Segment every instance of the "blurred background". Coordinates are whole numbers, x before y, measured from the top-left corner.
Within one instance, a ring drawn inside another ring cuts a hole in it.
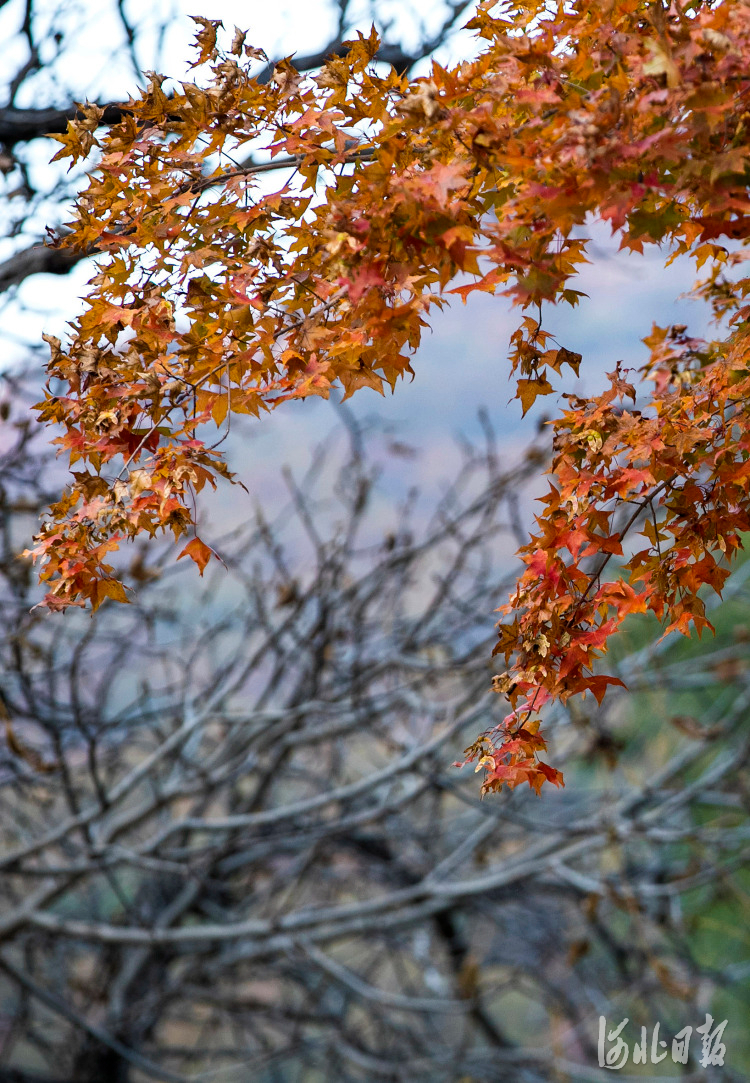
[[[94,266],[43,246],[46,230],[63,227],[86,173],[49,160],[77,102],[117,103],[138,90],[148,70],[187,79],[194,13],[239,26],[274,60],[291,54],[301,71],[312,71],[354,31],[376,25],[384,42],[378,62],[416,75],[475,54],[470,3],[292,0],[274,6],[114,0],[0,0],[0,593],[0,713],[5,734],[0,753],[0,1083],[140,1083],[144,1080],[241,1081],[595,1081],[610,1078],[600,1063],[620,1022],[631,1052],[620,1079],[743,1080],[750,1074],[747,713],[750,642],[747,565],[739,565],[713,615],[716,639],[659,643],[656,623],[634,620],[615,646],[618,671],[629,686],[601,707],[579,702],[551,717],[551,761],[565,769],[566,789],[539,798],[519,791],[478,801],[478,776],[451,767],[467,743],[500,720],[503,705],[490,692],[494,613],[513,585],[549,454],[543,412],[555,413],[553,396],[522,420],[508,380],[507,347],[517,316],[503,298],[477,297],[437,314],[414,362],[415,378],[385,399],[366,389],[350,402],[298,401],[259,422],[233,425],[228,459],[248,490],[226,487],[201,504],[201,533],[225,559],[200,582],[166,541],[127,550],[135,601],[87,614],[39,615],[35,571],[20,556],[66,472],[29,408],[41,395],[45,332],[61,336],[79,308]],[[545,326],[582,357],[581,379],[560,389],[594,392],[618,360],[637,368],[651,324],[687,323],[694,334],[707,333],[705,311],[684,295],[695,276],[684,262],[619,253],[607,230],[592,222],[588,264],[578,286],[589,296],[577,310],[545,312]],[[696,1031],[710,1015],[727,1051],[721,1065]],[[672,1038],[692,1027],[686,1062],[672,1056]],[[649,1049],[657,1023],[666,1058],[654,1064]],[[634,1056],[645,1026],[649,1057]]]

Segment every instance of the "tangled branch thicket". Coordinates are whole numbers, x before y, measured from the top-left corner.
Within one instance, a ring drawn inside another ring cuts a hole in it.
[[[378,475],[367,452],[367,434],[348,418],[348,441],[326,452],[339,471],[326,470],[322,450],[306,480],[287,475],[289,504],[275,515],[255,520],[216,543],[227,564],[207,582],[203,598],[189,597],[178,573],[136,560],[138,603],[124,608],[105,606],[95,621],[80,614],[39,618],[28,568],[14,559],[30,514],[48,497],[38,479],[39,451],[22,421],[2,458],[2,652],[8,743],[0,756],[0,1080],[99,1083],[103,1080],[597,1080],[597,1021],[601,1013],[661,1020],[674,1032],[709,1008],[716,992],[743,981],[748,967],[706,964],[690,942],[697,901],[742,896],[736,870],[747,854],[746,643],[681,660],[648,648],[623,653],[620,672],[637,692],[673,696],[690,681],[696,695],[711,695],[716,711],[705,729],[683,720],[668,743],[642,735],[635,754],[624,751],[626,768],[610,773],[593,765],[614,758],[626,734],[623,697],[580,727],[575,715],[557,714],[554,754],[567,765],[568,789],[542,803],[530,791],[479,802],[471,773],[449,766],[456,745],[497,723],[496,697],[488,692],[488,643],[492,632],[484,601],[508,588],[514,570],[498,571],[497,552],[517,513],[518,488],[538,465],[538,450],[518,468],[503,471],[491,445],[465,450],[454,481],[428,518],[408,504],[385,534]],[[722,697],[716,696],[717,665],[735,666]],[[652,763],[646,772],[627,769],[628,755]]]

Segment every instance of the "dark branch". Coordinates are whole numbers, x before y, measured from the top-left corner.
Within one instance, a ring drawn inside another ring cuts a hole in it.
[[[292,56],[292,63],[299,72],[307,72],[321,67],[327,60],[340,56],[345,56],[349,50],[345,42],[336,41],[329,44],[326,48],[315,53],[303,56]],[[404,52],[400,46],[385,44],[376,55],[376,61],[390,64],[401,74],[405,74],[421,59],[430,51],[432,47],[413,55]],[[272,61],[260,73],[257,77],[258,83],[266,83],[270,81],[275,66]]]
[[[64,108],[20,109],[13,107],[0,109],[0,143],[10,146],[36,138],[40,138],[47,135],[65,133],[69,121],[82,116],[75,104]],[[123,106],[113,103],[105,103],[99,107],[103,109],[102,124],[107,126],[119,123],[123,114]]]
[[[0,293],[5,292],[11,287],[20,283],[32,274],[43,273],[62,275],[67,274],[75,265],[89,254],[80,250],[75,251],[50,248],[43,244],[39,243],[17,253],[0,265]]]

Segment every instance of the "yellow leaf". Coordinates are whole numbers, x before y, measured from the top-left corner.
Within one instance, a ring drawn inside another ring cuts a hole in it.
[[[220,427],[226,418],[228,410],[228,397],[226,393],[221,393],[215,396],[211,411],[212,417],[215,424]]]
[[[119,581],[114,579],[104,579],[97,582],[94,596],[92,598],[92,607],[95,611],[106,598],[110,598],[114,601],[125,604],[129,604],[129,599],[127,598],[123,584]]]
[[[680,85],[681,79],[679,71],[673,59],[660,42],[650,40],[645,43],[652,57],[642,65],[644,74],[657,76],[662,74],[666,75],[667,87],[674,88]]]
[[[517,383],[517,393],[516,397],[521,400],[523,413],[525,415],[533,404],[537,396],[553,393],[554,389],[552,385],[546,380],[546,377],[541,377],[534,380],[528,379],[519,379]]]

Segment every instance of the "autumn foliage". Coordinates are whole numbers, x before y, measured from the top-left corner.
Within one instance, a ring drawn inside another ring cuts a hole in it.
[[[591,692],[599,701],[614,679],[596,667],[610,637],[629,613],[652,610],[668,631],[709,628],[700,591],[706,584],[719,591],[750,520],[750,361],[745,243],[750,235],[750,6],[740,0],[620,0],[496,3],[483,0],[470,24],[481,42],[476,60],[411,81],[374,63],[379,43],[374,31],[307,79],[285,59],[267,82],[256,79],[264,55],[210,20],[197,19],[200,81],[168,87],[158,75],[104,135],[96,106],[84,106],[56,157],[95,158],[68,235],[60,243],[99,255],[86,306],[65,345],[50,339],[49,387],[40,416],[61,426],[74,477],[35,543],[50,609],[127,597],[107,558],[126,538],[170,530],[178,540],[192,532],[191,495],[228,473],[219,446],[234,413],[258,415],[292,398],[394,386],[406,374],[432,307],[477,290],[506,295],[522,312],[509,354],[523,412],[582,358],[555,341],[544,325],[545,305],[580,302],[575,275],[586,258],[586,229],[594,218],[607,221],[625,249],[660,245],[668,258],[687,253],[704,275],[698,290],[717,315],[717,340],[696,341],[681,327],[653,328],[639,385],[613,361],[608,390],[590,401],[572,396],[555,423],[553,477],[536,534],[521,553],[526,567],[503,613],[496,651],[508,664],[494,686],[510,700],[511,714],[466,753],[486,770],[483,792],[527,782],[536,790],[563,777],[537,757],[546,747],[538,727],[545,702]],[[212,551],[195,536],[181,550],[203,569]],[[270,191],[258,178],[282,165],[284,180]]]

